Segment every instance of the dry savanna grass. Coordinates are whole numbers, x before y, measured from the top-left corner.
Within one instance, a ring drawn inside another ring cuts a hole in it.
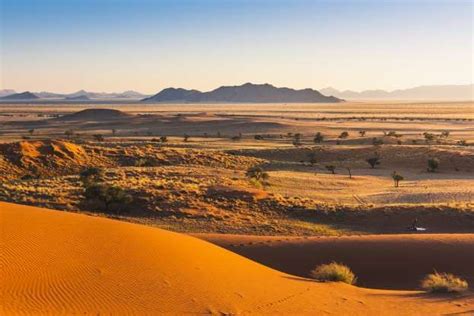
[[[353,272],[349,269],[351,268],[339,263],[333,262],[332,263],[320,265],[310,272],[311,277],[319,281],[340,282],[351,284],[355,284],[357,279]]]
[[[452,274],[448,273],[442,273],[436,272],[426,276],[421,283],[421,288],[429,292],[436,293],[448,293],[455,292],[457,293],[466,291],[468,288],[468,282]]]

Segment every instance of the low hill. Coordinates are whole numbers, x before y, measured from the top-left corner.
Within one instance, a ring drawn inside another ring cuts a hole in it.
[[[17,100],[32,100],[39,99],[39,97],[32,93],[28,91],[25,92],[12,94],[0,98],[0,100],[10,100],[12,101]]]
[[[190,90],[169,88],[164,90],[152,97],[142,100],[146,102],[184,102],[201,103],[205,102],[210,103],[328,103],[341,102],[342,100],[332,96],[326,96],[315,90],[311,89],[296,90],[288,88],[278,88],[268,84],[257,84],[247,83],[240,86],[224,86],[208,92],[201,92],[194,90]]]
[[[133,117],[133,115],[128,113],[123,112],[119,110],[109,109],[99,109],[93,108],[95,109],[88,109],[82,110],[78,112],[66,115],[54,120],[71,121],[102,121],[122,119]]]
[[[192,237],[155,228],[101,218],[24,206],[0,202],[0,217],[2,221],[2,250],[0,254],[0,262],[5,263],[0,271],[1,283],[0,309],[4,315],[17,314],[206,314],[313,315],[317,314],[358,315],[408,315],[463,314],[472,310],[473,298],[447,296],[442,298],[425,295],[419,292],[371,290],[336,283],[324,284],[278,272],[223,249]]]

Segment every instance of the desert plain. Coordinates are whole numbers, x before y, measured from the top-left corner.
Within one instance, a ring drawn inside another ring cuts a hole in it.
[[[360,102],[328,104],[163,104],[25,103],[0,104],[0,194],[1,244],[0,262],[2,267],[0,308],[7,314],[88,313],[254,314],[413,315],[468,315],[474,313],[474,106],[473,102]],[[430,294],[420,290],[420,279],[434,271],[453,273],[469,282],[471,289],[461,294]],[[334,261],[350,266],[357,277],[357,285],[315,282],[309,272],[317,265]]]

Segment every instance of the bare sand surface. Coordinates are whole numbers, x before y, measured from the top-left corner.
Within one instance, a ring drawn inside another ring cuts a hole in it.
[[[304,277],[308,276],[310,271],[317,265],[334,261],[348,265],[358,277],[358,285],[373,288],[396,289],[417,289],[422,278],[433,271],[453,273],[467,280],[470,284],[474,284],[474,234],[421,234],[379,235],[324,237],[249,236],[237,235],[208,234],[195,234],[199,237],[228,249],[265,265],[284,272]]]
[[[107,219],[5,203],[0,203],[1,234],[0,243],[1,286],[0,309],[2,315],[23,314],[193,314],[220,314],[313,315],[317,314],[350,315],[465,315],[474,312],[474,297],[469,293],[462,296],[435,296],[413,291],[370,290],[337,283],[323,284],[276,271],[206,242],[195,238],[154,228]]]

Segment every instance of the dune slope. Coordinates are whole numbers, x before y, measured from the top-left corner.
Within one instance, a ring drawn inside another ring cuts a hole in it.
[[[416,315],[430,315],[468,312],[474,309],[473,297],[435,297],[416,292],[403,292],[367,290],[341,284],[322,284],[281,273],[253,262],[216,246],[192,237],[148,227],[106,219],[4,203],[0,203],[1,250],[0,254],[1,280],[0,312],[4,315],[25,313],[32,314],[58,313],[145,314],[167,313],[172,314],[232,313],[237,314],[319,314],[386,315],[393,314]]]

